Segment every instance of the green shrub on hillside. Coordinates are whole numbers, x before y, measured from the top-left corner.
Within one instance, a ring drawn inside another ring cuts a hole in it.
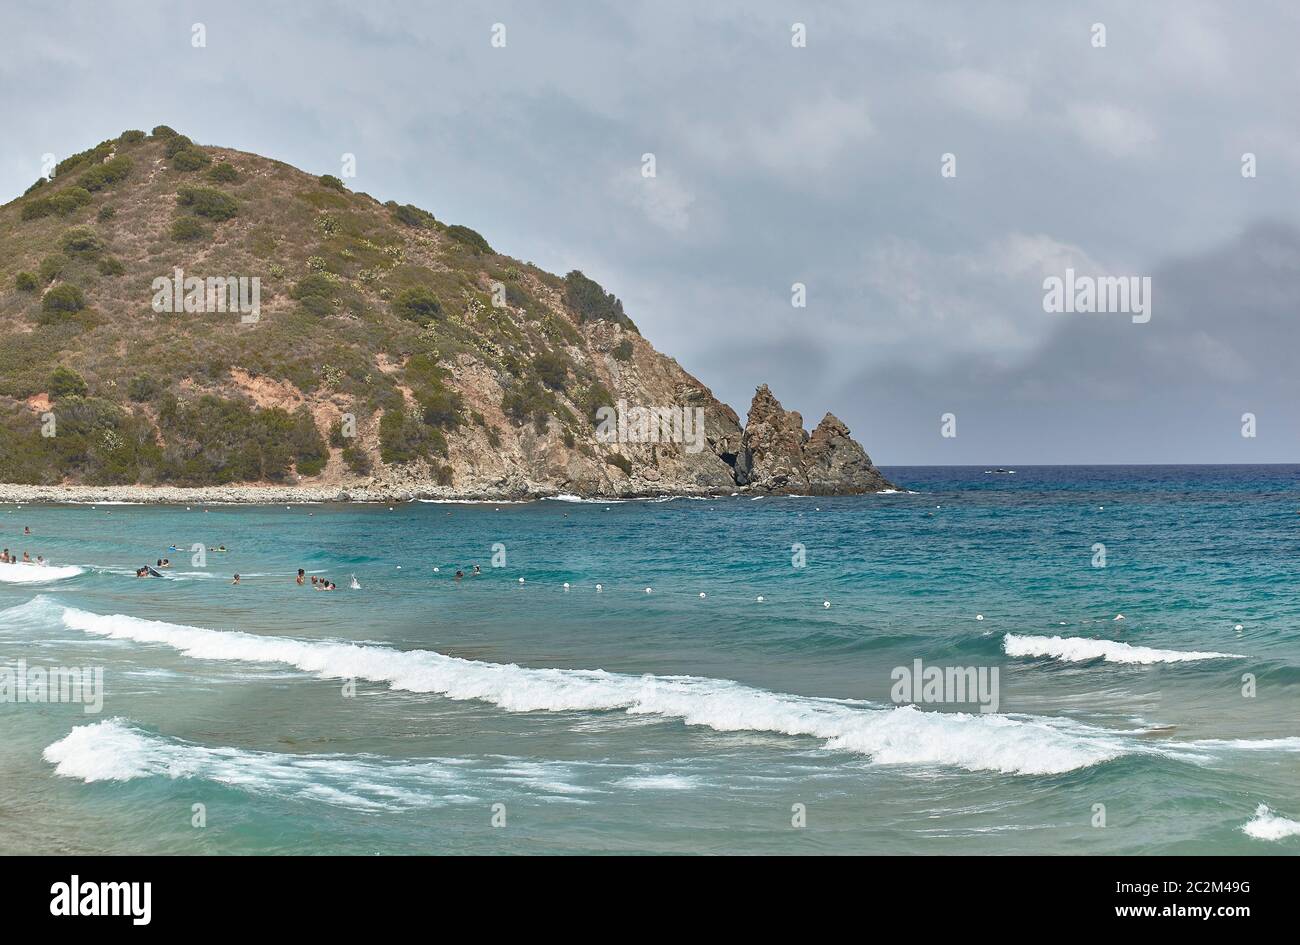
[[[76,396],[84,396],[88,390],[88,386],[80,374],[63,366],[59,366],[51,373],[48,383],[48,392],[52,400],[69,395]]]
[[[567,382],[568,372],[568,362],[566,358],[556,352],[546,351],[538,355],[533,362],[534,369],[544,385],[552,389],[562,390]]]
[[[111,140],[102,142],[92,148],[69,156],[56,164],[54,174],[56,178],[67,174],[67,172],[79,166],[102,162],[113,152],[113,143]]]
[[[242,401],[205,395],[192,401],[182,402],[172,397],[164,397],[159,412],[159,422],[167,447],[161,472],[162,478],[182,484],[224,483],[246,481],[280,481],[287,477],[303,446],[302,437],[305,431],[292,415],[279,408],[259,410]]]
[[[188,136],[177,134],[170,137],[164,147],[164,154],[166,158],[170,159],[180,152],[187,149],[194,147],[194,143]]]
[[[371,472],[372,464],[370,457],[365,451],[355,446],[348,446],[343,449],[342,458],[352,472],[358,475],[365,475]]]
[[[48,179],[44,177],[40,177],[30,186],[24,191],[23,196],[27,196],[49,183]]]
[[[239,175],[235,167],[231,164],[227,162],[222,162],[217,164],[208,172],[207,177],[214,182],[231,183],[238,180]]]
[[[88,257],[96,257],[105,249],[103,241],[90,227],[80,226],[65,231],[60,240],[60,245],[64,252],[70,255]]]
[[[114,257],[108,256],[103,256],[97,262],[97,268],[100,274],[107,276],[114,277],[124,275],[126,271],[126,267],[121,261]]]
[[[95,218],[100,222],[106,222],[113,219],[116,215],[116,207],[105,205],[99,209]]]
[[[118,138],[119,142],[126,144],[132,144],[145,140],[146,134],[141,130],[132,129],[123,132]]]
[[[379,426],[381,459],[388,464],[399,464],[421,459],[428,459],[435,454],[446,456],[447,450],[446,441],[440,431],[429,427],[409,417],[401,409],[389,409],[384,413]]]
[[[485,239],[475,231],[462,225],[453,225],[448,227],[446,231],[449,236],[474,250],[477,253],[491,254],[493,251]]]
[[[33,292],[38,288],[39,284],[37,278],[33,273],[26,271],[20,271],[15,278],[15,288],[20,291],[29,292]]]
[[[622,303],[611,293],[607,293],[600,285],[576,269],[566,275],[564,282],[564,300],[579,317],[580,322],[599,320],[612,321],[633,329],[635,327],[623,311]]]
[[[613,349],[612,353],[615,359],[623,362],[627,362],[631,360],[633,353],[633,346],[630,339],[624,339]]]
[[[160,139],[165,138],[169,138],[177,136],[178,132],[166,125],[160,125],[153,128],[151,133],[152,137]]]
[[[153,481],[162,454],[147,421],[132,416],[108,401],[69,394],[60,399],[58,407],[58,436],[43,437],[32,414],[11,416],[0,421],[0,481],[54,484],[66,478],[94,484],[118,484]]]
[[[418,286],[402,291],[393,303],[393,312],[403,318],[421,323],[441,318],[442,314],[441,304],[431,290]]]
[[[27,220],[39,219],[52,214],[67,216],[89,203],[92,198],[89,190],[79,186],[72,186],[59,193],[34,200],[24,204],[20,219]]]
[[[323,186],[346,193],[346,188],[341,179],[333,175],[324,174],[318,178],[318,182]]]
[[[547,418],[555,405],[553,399],[534,379],[528,379],[522,383],[518,383],[504,393],[501,406],[504,413],[518,425],[531,418],[536,422],[538,417]]]
[[[124,155],[120,155],[110,160],[95,166],[81,175],[77,183],[86,190],[92,192],[99,191],[112,184],[118,183],[128,175],[132,165],[131,159]]]
[[[189,216],[181,216],[174,221],[171,228],[171,235],[173,239],[182,242],[194,242],[206,238],[209,230],[195,217]]]
[[[47,291],[42,300],[42,311],[48,315],[55,316],[64,316],[76,314],[84,309],[87,304],[82,290],[76,286],[69,283],[62,283]]]
[[[319,273],[311,273],[298,281],[290,291],[290,296],[300,303],[304,311],[316,317],[323,317],[333,312],[336,287],[327,277]]]
[[[456,430],[463,422],[463,400],[460,394],[453,389],[440,385],[425,388],[415,394],[422,411],[423,422],[431,426]]]
[[[389,207],[395,219],[399,222],[411,227],[429,229],[436,228],[437,222],[434,215],[411,204],[399,205],[391,201],[384,206]]]
[[[299,475],[311,477],[319,475],[323,470],[329,457],[329,450],[316,425],[313,416],[304,404],[293,415],[294,424],[292,438],[296,470]]]
[[[41,261],[38,271],[43,284],[47,285],[55,280],[66,268],[68,264],[68,258],[61,254],[54,254]]]
[[[207,154],[196,148],[187,148],[179,151],[171,158],[171,167],[175,170],[183,172],[189,172],[198,170],[210,163],[211,159]]]
[[[148,402],[153,400],[159,392],[158,382],[152,377],[147,375],[135,375],[128,383],[127,392],[130,399],[137,402]]]
[[[189,209],[199,215],[218,222],[233,218],[237,213],[237,202],[229,195],[216,189],[186,186],[178,189],[177,194],[178,205]]]

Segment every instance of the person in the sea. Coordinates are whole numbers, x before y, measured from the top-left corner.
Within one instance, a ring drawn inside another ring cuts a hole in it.
[[[9,550],[8,548],[4,548],[2,553],[0,553],[0,563],[13,563],[10,556]]]
[[[318,584],[318,580],[317,576],[313,575],[310,579],[310,583],[314,590]]]
[[[160,567],[165,568],[172,568],[169,558],[162,558]]]
[[[138,578],[144,578],[149,576],[147,567],[141,567],[136,570],[135,576]]]
[[[472,570],[472,576],[479,576],[481,573],[480,565],[474,564]]]
[[[464,577],[464,573],[461,569],[457,569],[454,576],[455,580],[459,581]]]
[[[47,563],[42,555],[38,555],[35,563],[39,566],[45,566]]]
[[[240,575],[237,573],[233,575],[232,585],[240,585]]]
[[[305,572],[303,568],[299,568],[297,572],[296,579],[296,584],[300,586],[304,585],[305,579]],[[314,584],[314,577],[313,582]]]
[[[22,558],[23,563],[31,563],[31,559],[28,551],[24,551]]]
[[[24,529],[24,534],[25,536],[29,536],[32,534],[30,528],[31,527],[25,526]]]

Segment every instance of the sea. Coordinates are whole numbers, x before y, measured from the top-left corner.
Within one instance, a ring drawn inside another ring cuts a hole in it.
[[[1300,466],[888,467],[899,492],[853,497],[751,497],[455,503],[148,506],[116,504],[0,506],[0,545],[48,565],[0,565],[0,853],[49,854],[1121,854],[1300,854]],[[167,557],[159,577],[135,577]]]

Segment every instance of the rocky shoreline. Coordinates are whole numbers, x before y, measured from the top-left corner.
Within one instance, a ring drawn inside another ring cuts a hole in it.
[[[519,502],[568,497],[572,494],[559,490],[542,488],[527,492],[509,491],[466,494],[438,485],[393,487],[387,486],[338,487],[250,485],[193,487],[121,485],[117,486],[62,485],[56,486],[0,484],[0,504],[91,504],[214,505],[224,504],[281,505],[325,503],[390,503],[420,501],[472,503]],[[705,490],[694,491],[648,492],[593,496],[572,496],[576,500],[595,502],[680,497],[722,497],[731,494]],[[745,489],[735,494],[747,494],[750,490]]]

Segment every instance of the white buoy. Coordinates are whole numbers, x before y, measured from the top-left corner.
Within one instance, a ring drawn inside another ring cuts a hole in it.
[[[700,591],[699,596],[701,599],[706,598],[706,594],[705,592],[701,592]]]
[[[570,589],[570,584],[566,581],[563,585],[564,590],[567,591]]]
[[[1238,632],[1240,632],[1244,629],[1242,624],[1239,623],[1235,625],[1234,630]]]
[[[831,605],[829,601],[823,601],[823,607],[828,609]]]
[[[398,565],[400,566],[396,566],[396,569],[401,570],[402,568],[402,566]]]
[[[518,580],[519,585],[520,584],[524,584],[525,583],[525,579],[521,576]]]
[[[394,509],[393,507],[389,507],[388,511],[394,511]]]
[[[1126,619],[1123,614],[1118,614],[1112,619],[1115,621],[1121,621]]]
[[[598,592],[602,592],[603,590],[603,585],[601,584],[596,584],[594,589]]]
[[[756,597],[756,601],[759,602],[763,602],[765,598],[761,595],[760,595]]]
[[[645,593],[647,594],[651,594],[652,592],[652,588],[650,587],[646,587],[645,589]]]
[[[433,570],[434,573],[438,573],[440,569],[438,567],[434,567]]]
[[[978,621],[982,621],[985,619],[983,614],[977,614],[975,618]]]

